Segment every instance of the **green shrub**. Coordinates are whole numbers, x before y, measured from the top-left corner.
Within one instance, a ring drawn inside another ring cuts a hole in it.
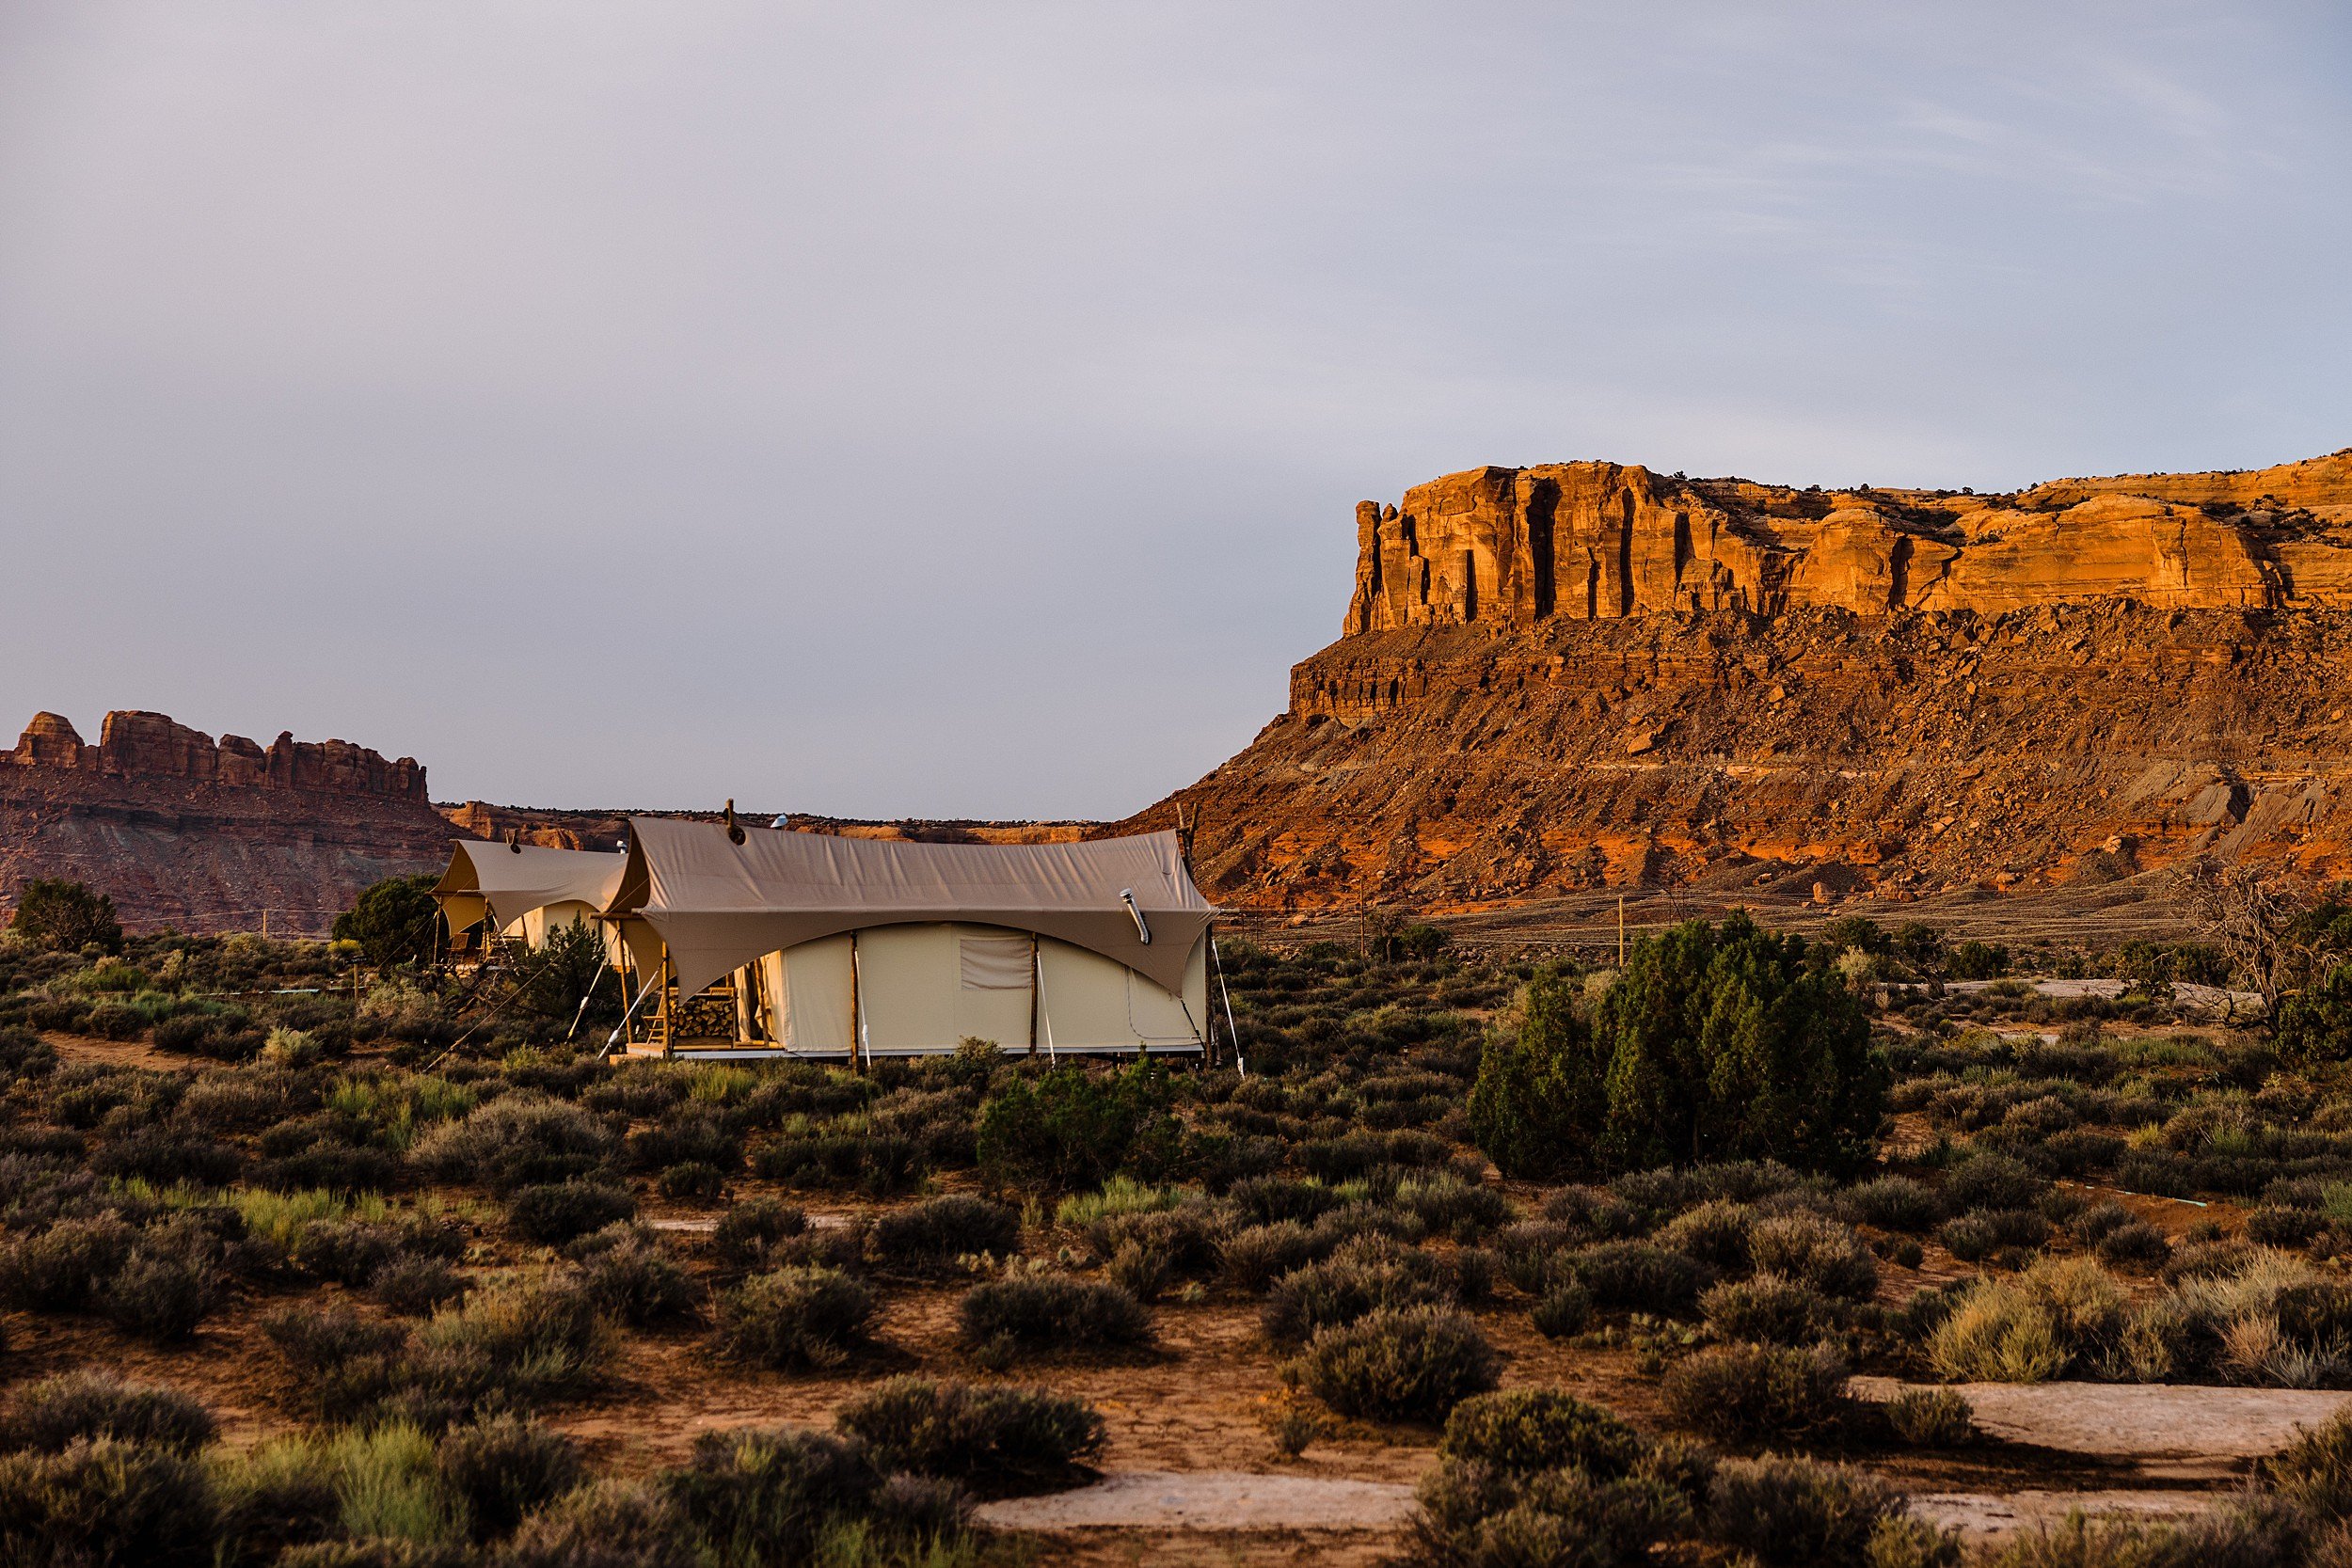
[[[358,942],[367,962],[375,968],[431,962],[439,942],[440,910],[429,892],[437,879],[430,874],[380,880],[359,893],[353,909],[337,916],[331,928],[334,939]]]
[[[701,1568],[702,1559],[692,1531],[679,1516],[666,1496],[651,1488],[604,1481],[577,1489],[524,1521],[493,1560],[496,1568]]]
[[[1133,1295],[1116,1286],[1082,1280],[1059,1274],[1021,1274],[977,1285],[964,1294],[959,1307],[960,1333],[968,1346],[1008,1344],[1028,1350],[1084,1349],[1136,1345],[1151,1338],[1150,1314]]]
[[[870,1290],[847,1274],[828,1268],[788,1267],[753,1276],[717,1298],[721,1344],[733,1355],[775,1370],[798,1370],[840,1366],[864,1345],[876,1305]]]
[[[1677,1424],[1716,1440],[1737,1442],[1800,1437],[1828,1430],[1846,1415],[1850,1407],[1845,1367],[1834,1354],[1821,1347],[1807,1350],[1733,1344],[1703,1349],[1677,1361],[1667,1371],[1661,1386],[1661,1402]]]
[[[2097,1240],[2094,1249],[2100,1261],[2110,1266],[2158,1268],[2170,1258],[2172,1249],[2169,1241],[2158,1227],[2145,1221],[2134,1220],[2107,1231]]]
[[[1928,1359],[1938,1375],[1955,1381],[2042,1382],[2063,1376],[2077,1357],[2114,1340],[2124,1328],[2126,1303],[2122,1290],[2089,1259],[2044,1259],[2017,1276],[1979,1282],[1958,1293],[1926,1339]]]
[[[535,1090],[518,1089],[479,1105],[460,1119],[437,1122],[417,1140],[411,1157],[425,1171],[443,1181],[478,1182],[503,1193],[523,1186],[594,1175],[608,1167],[619,1143],[608,1127],[577,1105],[554,1100]]]
[[[913,1139],[896,1134],[838,1131],[785,1133],[758,1149],[753,1163],[759,1176],[785,1185],[813,1189],[856,1190],[878,1196],[904,1190],[921,1180],[925,1167],[920,1148]]]
[[[1588,1013],[1580,989],[1562,974],[1538,975],[1521,998],[1518,1036],[1489,1041],[1469,1102],[1471,1136],[1507,1175],[1549,1177],[1588,1148],[1608,1169],[1639,1169],[1695,1159],[1776,1159],[1803,1168],[1847,1169],[1867,1158],[1885,1102],[1887,1069],[1873,1050],[1860,1003],[1833,971],[1807,966],[1803,939],[1774,936],[1737,914],[1718,927],[1697,920],[1637,943],[1624,972]]]
[[[1575,1280],[1588,1291],[1595,1306],[1602,1309],[1677,1313],[1691,1309],[1701,1291],[1713,1279],[1712,1271],[1685,1255],[1648,1243],[1626,1241],[1605,1243],[1578,1251],[1566,1258],[1565,1266]]]
[[[690,1311],[700,1295],[698,1284],[666,1253],[653,1233],[636,1226],[617,1225],[573,1242],[565,1254],[580,1266],[579,1283],[601,1312],[640,1328]]]
[[[676,1201],[709,1201],[721,1197],[726,1190],[727,1172],[717,1165],[703,1162],[686,1162],[662,1170],[656,1183],[657,1189],[664,1197]]]
[[[1613,1479],[1629,1472],[1642,1456],[1645,1445],[1639,1433],[1608,1411],[1561,1391],[1543,1389],[1517,1389],[1472,1396],[1455,1406],[1446,1421],[1438,1453],[1445,1460],[1484,1463],[1513,1473],[1526,1474],[1574,1465],[1597,1478]]]
[[[1751,1261],[1758,1271],[1772,1273],[1801,1282],[1827,1295],[1851,1300],[1866,1300],[1875,1293],[1878,1277],[1877,1263],[1858,1235],[1846,1227],[1812,1214],[1797,1212],[1762,1219],[1749,1232]]]
[[[217,1430],[213,1417],[199,1402],[174,1389],[126,1383],[107,1372],[86,1370],[56,1375],[18,1389],[0,1417],[0,1449],[29,1449],[59,1452],[75,1441],[105,1438],[194,1454],[212,1441]]]
[[[1590,1323],[1593,1312],[1592,1296],[1581,1284],[1568,1280],[1554,1285],[1541,1296],[1531,1311],[1531,1320],[1534,1327],[1549,1338],[1564,1338],[1581,1333]]]
[[[507,1221],[510,1231],[520,1240],[557,1246],[634,1216],[637,1203],[626,1188],[600,1182],[570,1179],[563,1182],[528,1185],[516,1190],[509,1201]]]
[[[1031,1082],[1015,1081],[982,1105],[977,1123],[977,1159],[987,1180],[1004,1185],[1065,1193],[1097,1187],[1140,1154],[1166,1150],[1180,1130],[1165,1109],[1168,1094],[1164,1073],[1140,1063],[1135,1069],[1116,1073],[1094,1072],[1077,1066],[1056,1067]]]
[[[1710,1328],[1724,1338],[1782,1345],[1809,1346],[1836,1333],[1844,1323],[1846,1315],[1841,1307],[1807,1283],[1762,1272],[1747,1279],[1719,1284],[1707,1291],[1700,1300],[1700,1312]]]
[[[1385,1238],[1369,1237],[1343,1246],[1326,1261],[1302,1268],[1281,1278],[1268,1294],[1260,1318],[1266,1336],[1278,1343],[1304,1342],[1323,1328],[1354,1321],[1375,1309],[1455,1303],[1459,1293],[1452,1269],[1445,1260],[1422,1249],[1403,1247]]]
[[[1947,963],[1947,970],[1952,978],[1963,980],[1985,980],[1996,978],[2008,970],[2010,953],[2005,945],[1985,942],[1977,939],[1966,939],[1952,949]]]
[[[364,1542],[375,1538],[419,1546],[453,1545],[465,1536],[464,1503],[442,1483],[433,1438],[411,1420],[397,1419],[342,1431],[327,1445],[327,1455],[336,1471],[342,1529]]]
[[[1975,1153],[1953,1168],[1946,1178],[1945,1196],[1953,1207],[1963,1210],[1988,1209],[1992,1210],[2026,1209],[2040,1200],[2051,1188],[2050,1180],[2017,1160],[2000,1153]]]
[[[1085,1463],[1101,1453],[1107,1433],[1102,1416],[1082,1401],[1040,1389],[944,1383],[900,1376],[878,1385],[841,1408],[835,1421],[884,1470],[949,1478],[992,1497],[1051,1489],[1085,1474]]]
[[[469,1288],[464,1276],[440,1259],[403,1255],[379,1268],[369,1282],[370,1294],[389,1310],[405,1317],[426,1318],[444,1306],[463,1297]]]
[[[470,1536],[479,1543],[510,1534],[527,1515],[580,1484],[584,1471],[576,1447],[570,1439],[509,1413],[452,1429],[438,1444],[437,1464],[442,1485],[462,1503]]]
[[[173,1344],[184,1342],[218,1302],[220,1284],[218,1274],[207,1264],[166,1253],[151,1252],[143,1246],[136,1249],[106,1285],[103,1306],[108,1319],[126,1331],[160,1343]]]
[[[1658,1232],[1655,1243],[1712,1268],[1729,1272],[1743,1272],[1751,1266],[1751,1232],[1760,1217],[1755,1209],[1746,1203],[1711,1199],[1677,1216]]]
[[[1496,1386],[1501,1360],[1470,1318],[1442,1307],[1384,1309],[1318,1333],[1302,1356],[1288,1365],[1285,1372],[1340,1414],[1370,1419],[1438,1421],[1466,1398]]]
[[[29,1449],[0,1456],[0,1563],[87,1565],[91,1568],[209,1568],[216,1526],[207,1477],[194,1460],[168,1448],[125,1443],[103,1437],[54,1452]]]
[[[1976,1434],[1973,1408],[1964,1396],[1950,1388],[1907,1388],[1882,1407],[1891,1429],[1902,1442],[1916,1447],[1940,1448],[1959,1447],[1973,1441]]]
[[[856,1448],[820,1433],[789,1431],[775,1433],[739,1432],[707,1436],[697,1441],[690,1465],[667,1473],[660,1483],[672,1508],[702,1548],[707,1568],[767,1568],[772,1564],[826,1561],[854,1541],[864,1549],[854,1562],[922,1561],[926,1552],[951,1563],[968,1542],[961,1494],[936,1482],[903,1477],[887,1482]]]
[[[1908,1503],[1900,1488],[1854,1466],[1823,1465],[1803,1459],[1770,1456],[1759,1459],[1724,1461],[1716,1468],[1708,1499],[1707,1525],[1709,1537],[1747,1552],[1774,1568],[1868,1568],[1870,1542],[1883,1521],[1904,1513]]]
[[[2262,1462],[2260,1468],[2265,1480],[2280,1494],[2320,1518],[2334,1521],[2352,1519],[2352,1411],[2341,1411],[2315,1428],[2299,1429],[2294,1440],[2283,1449]]]
[[[246,1451],[215,1452],[212,1466],[212,1487],[219,1527],[219,1551],[216,1568],[273,1568],[288,1546],[320,1540],[340,1529],[342,1508],[335,1467],[321,1446],[306,1436],[269,1439]]]
[[[747,1199],[730,1208],[717,1223],[712,1235],[711,1248],[723,1265],[733,1269],[750,1269],[765,1264],[779,1243],[804,1233],[808,1226],[803,1210],[765,1196]]]
[[[1221,1275],[1235,1288],[1253,1293],[1263,1291],[1275,1280],[1328,1256],[1339,1245],[1336,1238],[1315,1234],[1297,1221],[1286,1220],[1247,1228],[1225,1238],[1218,1252]]]
[[[109,954],[121,952],[124,937],[111,896],[95,892],[83,883],[70,879],[32,878],[20,884],[16,892],[16,906],[8,927],[15,935],[43,950],[74,953],[93,945]]]
[[[39,1311],[76,1311],[87,1307],[97,1287],[119,1271],[128,1258],[138,1234],[117,1216],[106,1214],[88,1218],[63,1218],[44,1231],[13,1239],[0,1254],[0,1298],[16,1307]]]
[[[932,1198],[884,1214],[876,1221],[871,1235],[872,1249],[879,1261],[905,1268],[925,1269],[950,1263],[959,1257],[980,1254],[1003,1258],[1019,1253],[1022,1227],[1020,1212],[1013,1208],[966,1195],[949,1195]]]

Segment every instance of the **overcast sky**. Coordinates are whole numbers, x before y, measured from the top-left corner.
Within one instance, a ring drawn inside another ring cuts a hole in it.
[[[752,806],[863,816],[1121,816],[1207,771],[1283,706],[1287,667],[1335,636],[1351,581],[1353,502],[1472,465],[1600,457],[1781,482],[2007,486],[2069,474],[2272,464],[2352,443],[2352,16],[2339,4],[1437,4],[603,3],[5,0],[0,13],[0,725],[54,707],[94,736],[108,707],[157,708],[211,732],[344,737],[428,763],[436,797],[549,805]]]

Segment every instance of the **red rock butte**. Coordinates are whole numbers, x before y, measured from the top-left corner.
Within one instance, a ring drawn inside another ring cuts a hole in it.
[[[71,721],[51,712],[37,714],[12,751],[0,752],[0,897],[34,877],[59,877],[86,882],[113,896],[127,925],[201,930],[269,928],[282,934],[321,934],[361,888],[384,877],[431,870],[444,859],[451,828],[430,805],[424,767],[344,741],[301,742],[283,733],[268,748],[238,736],[215,738],[153,712],[122,711],[106,714],[97,744],[86,743]]]
[[[1601,462],[1469,469],[1357,508],[1358,567],[1340,641],[1293,668],[1290,705],[1239,756],[1121,828],[1170,824],[1181,801],[1197,816],[1199,869],[1216,895],[1242,905],[1305,910],[1375,901],[1463,910],[1592,889],[1656,886],[1890,896],[2124,879],[2194,853],[2265,859],[2311,877],[2352,873],[2352,451],[2261,470],[2058,481],[2003,495],[1869,486],[1805,490]]]

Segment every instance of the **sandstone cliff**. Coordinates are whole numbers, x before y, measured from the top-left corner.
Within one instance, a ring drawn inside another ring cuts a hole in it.
[[[361,888],[384,877],[437,869],[446,859],[449,827],[429,804],[424,768],[341,740],[298,742],[285,733],[267,748],[234,735],[212,738],[153,712],[108,713],[96,744],[87,744],[68,720],[47,712],[36,716],[12,751],[0,752],[0,901],[31,877],[60,877],[84,881],[112,895],[126,924],[137,928],[170,926],[188,930],[259,929],[266,914],[272,934],[321,934]]]
[[[1198,816],[1198,869],[1217,895],[1243,904],[1302,909],[1373,900],[1461,909],[1601,886],[1695,884],[1756,896],[1916,893],[2118,879],[2193,852],[2267,857],[2321,877],[2352,872],[2352,451],[2268,470],[2055,482],[2009,496],[1868,488],[1829,492],[1675,476],[1604,462],[1470,470],[1358,509],[1359,567],[1342,640],[1294,669],[1290,708],[1224,768],[1122,827],[1170,825],[1179,800]]]

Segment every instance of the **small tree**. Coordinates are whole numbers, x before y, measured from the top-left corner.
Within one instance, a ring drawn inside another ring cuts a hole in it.
[[[977,1121],[977,1154],[982,1172],[993,1181],[1063,1191],[1093,1188],[1136,1158],[1167,1154],[1179,1131],[1166,1110],[1168,1092],[1163,1073],[1140,1063],[1118,1074],[1098,1074],[1074,1066],[1054,1068],[1033,1082],[1017,1082],[983,1105]]]
[[[1950,975],[1957,979],[1973,981],[1996,978],[2006,972],[2011,957],[2006,945],[1986,942],[1976,939],[1967,939],[1952,950],[1947,965]]]
[[[336,939],[358,942],[366,961],[376,966],[431,962],[437,944],[438,907],[429,894],[437,879],[430,874],[380,880],[360,893],[352,910],[336,917],[331,932]]]
[[[76,952],[92,944],[110,954],[120,952],[124,936],[110,895],[96,893],[84,883],[68,879],[32,879],[22,885],[9,929],[45,949]]]
[[[534,964],[518,1001],[523,1009],[567,1028],[577,1020],[586,1025],[607,1025],[618,1022],[622,1007],[619,977],[608,974],[611,959],[601,930],[582,919],[568,923],[549,927],[542,947],[530,961]]]
[[[1862,1006],[1835,970],[1812,964],[1804,939],[1766,932],[1742,913],[1717,927],[1694,920],[1636,944],[1621,977],[1589,1011],[1568,987],[1540,975],[1523,996],[1516,1036],[1489,1046],[1470,1100],[1471,1126],[1482,1148],[1509,1175],[1548,1176],[1581,1165],[1613,1171],[1718,1159],[1776,1159],[1806,1168],[1845,1169],[1866,1160],[1883,1114],[1889,1071],[1872,1047]]]

